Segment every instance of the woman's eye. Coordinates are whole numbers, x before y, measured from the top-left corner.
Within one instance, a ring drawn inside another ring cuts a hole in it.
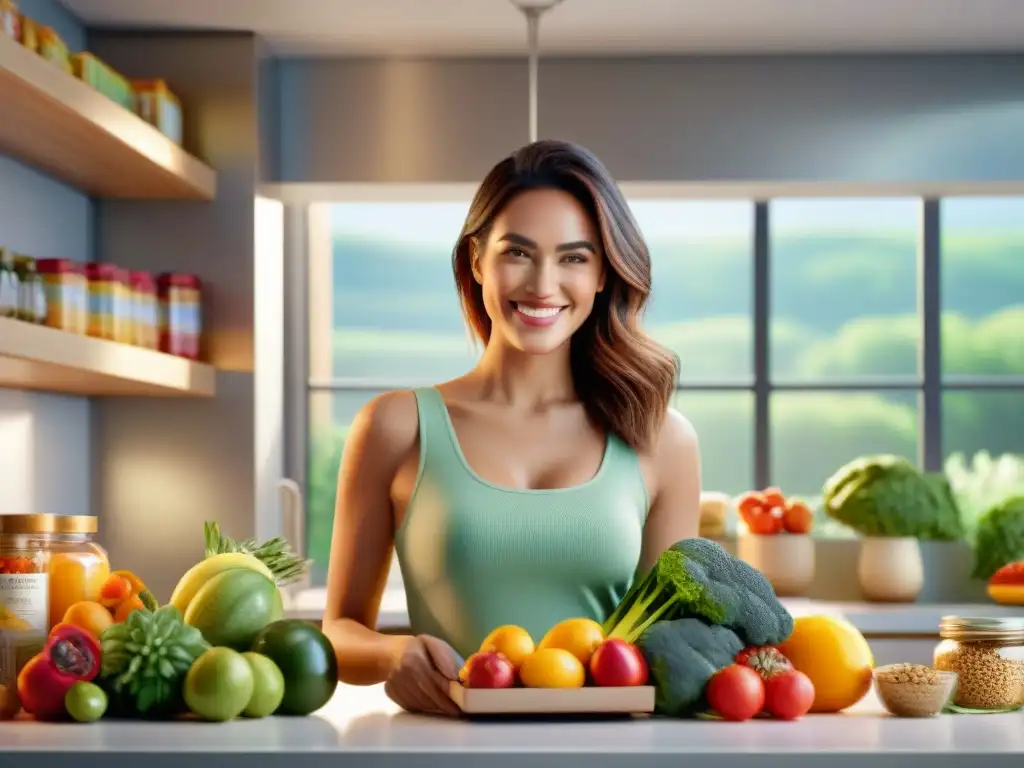
[[[586,262],[586,257],[576,254],[572,254],[565,257],[566,261],[577,264]]]
[[[525,257],[528,255],[522,249],[516,248],[511,248],[507,251],[509,255],[516,257],[520,256]]]

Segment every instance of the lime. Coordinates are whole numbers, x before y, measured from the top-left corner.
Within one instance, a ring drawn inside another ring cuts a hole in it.
[[[191,711],[202,719],[219,722],[229,721],[239,716],[248,705],[254,690],[254,677],[249,663],[241,653],[226,647],[214,647],[205,652],[193,662],[186,676],[183,686],[183,696],[186,704]]]
[[[253,674],[254,684],[253,694],[243,713],[247,717],[260,718],[272,715],[280,705],[284,695],[285,685],[283,674],[275,662],[266,656],[250,651],[242,654],[249,664]]]
[[[107,694],[98,686],[92,683],[80,681],[73,684],[65,696],[65,709],[74,720],[84,723],[89,723],[97,721],[105,714],[108,704]]]

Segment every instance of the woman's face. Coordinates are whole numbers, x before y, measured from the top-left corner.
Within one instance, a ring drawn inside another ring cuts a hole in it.
[[[598,231],[584,209],[573,196],[560,190],[541,189],[525,192],[514,198],[496,218],[486,242],[473,249],[473,273],[482,289],[484,304],[492,323],[491,338],[499,337],[521,351],[534,354],[548,353],[562,347],[580,327],[592,311],[596,294],[605,287],[605,260]]]

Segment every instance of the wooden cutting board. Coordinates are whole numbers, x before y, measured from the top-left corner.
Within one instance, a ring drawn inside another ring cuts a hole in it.
[[[449,694],[464,713],[471,714],[515,714],[519,715],[574,714],[646,714],[654,711],[655,686],[617,687],[599,687],[593,686],[566,689],[544,688],[511,688],[499,689],[467,688],[457,681],[451,681]]]

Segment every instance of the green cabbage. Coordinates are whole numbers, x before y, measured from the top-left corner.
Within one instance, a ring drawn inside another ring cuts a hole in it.
[[[960,511],[945,474],[922,472],[906,459],[893,455],[874,455],[857,459],[842,467],[826,481],[823,491],[823,507],[827,516],[866,537],[913,537],[926,540],[958,540],[965,536]]]
[[[1010,498],[993,506],[979,518],[975,533],[973,578],[987,580],[1000,568],[1004,565],[1024,559],[1024,495]]]

